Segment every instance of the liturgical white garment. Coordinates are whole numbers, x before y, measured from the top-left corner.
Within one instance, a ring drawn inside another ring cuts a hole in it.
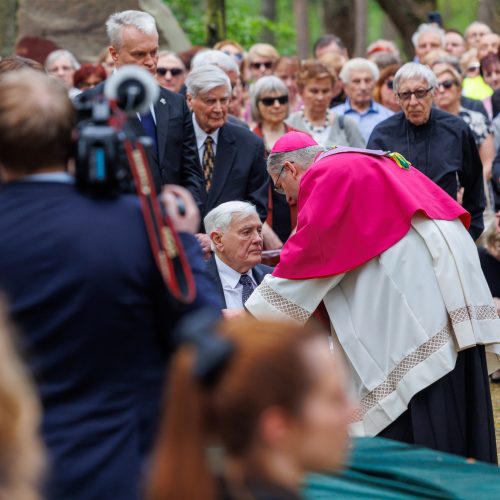
[[[357,436],[375,436],[405,411],[410,400],[414,395],[454,369],[458,351],[476,345],[485,345],[489,373],[500,368],[500,320],[481,268],[475,244],[460,220],[442,221],[416,216],[407,235],[386,251],[350,272],[325,278],[302,280],[289,280],[268,275],[244,305],[258,319],[290,320],[305,323],[323,300],[330,319],[334,346],[342,350],[350,370],[359,407],[350,430]]]

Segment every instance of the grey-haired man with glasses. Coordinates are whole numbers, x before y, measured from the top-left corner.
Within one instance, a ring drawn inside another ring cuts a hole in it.
[[[482,164],[471,130],[460,118],[433,107],[434,92],[438,84],[436,77],[429,67],[416,63],[407,63],[396,73],[393,86],[403,111],[379,123],[374,129],[368,141],[367,148],[395,151],[399,152],[418,169],[430,178],[456,200],[458,195],[462,195],[462,203],[465,209],[469,211],[472,217],[472,221],[469,232],[475,240],[481,235],[484,225],[482,217],[485,205]]]

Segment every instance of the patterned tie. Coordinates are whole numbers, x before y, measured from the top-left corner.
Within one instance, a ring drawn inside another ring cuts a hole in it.
[[[252,293],[253,291],[253,286],[251,278],[246,274],[242,274],[239,281],[243,288],[242,293],[242,304],[244,305]]]
[[[202,162],[202,167],[205,183],[205,189],[207,193],[210,190],[212,182],[212,177],[214,165],[214,159],[213,140],[211,136],[207,136],[204,143],[204,150]]]
[[[151,111],[147,111],[149,112],[140,115],[141,124],[147,136],[151,138],[153,142],[153,147],[156,154],[159,158],[158,151],[156,125],[153,117]]]

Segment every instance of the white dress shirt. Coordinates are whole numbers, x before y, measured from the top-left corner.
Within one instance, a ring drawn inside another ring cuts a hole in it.
[[[239,282],[242,273],[236,271],[226,264],[215,254],[215,259],[224,294],[227,309],[243,309],[242,298],[243,286]],[[252,270],[250,270],[246,273],[250,278],[255,289],[257,284],[252,274]]]
[[[219,128],[214,133],[208,134],[198,125],[194,112],[192,115],[193,125],[195,133],[200,164],[203,164],[203,157],[205,146],[205,141],[208,136],[212,137],[213,141],[213,152],[215,157],[217,150],[217,145],[219,132]]]

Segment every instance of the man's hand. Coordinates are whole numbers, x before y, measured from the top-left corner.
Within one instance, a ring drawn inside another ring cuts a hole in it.
[[[177,185],[165,185],[160,196],[175,230],[178,232],[184,232],[194,234],[198,229],[200,222],[200,217],[198,208],[192,196],[189,191],[182,187]],[[179,210],[182,205],[182,214]]]
[[[209,235],[202,233],[198,233],[195,235],[201,247],[205,260],[209,259],[211,255],[211,241]]]
[[[245,309],[222,309],[222,312],[224,319],[228,320],[232,319],[236,319],[243,318],[250,315],[249,314]]]

